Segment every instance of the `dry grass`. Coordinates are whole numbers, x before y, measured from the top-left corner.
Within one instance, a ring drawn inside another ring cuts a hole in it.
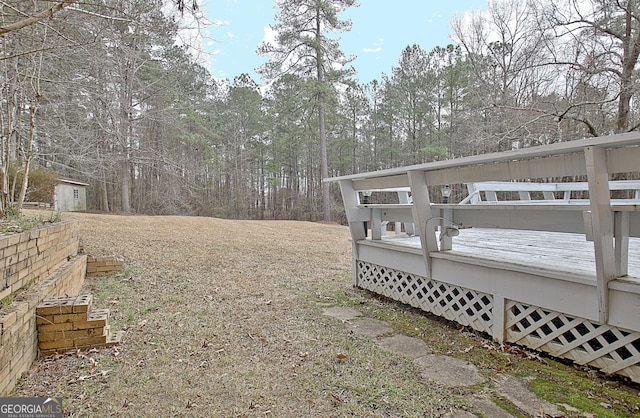
[[[409,417],[438,416],[455,407],[466,407],[469,395],[484,388],[448,389],[422,380],[410,360],[384,351],[371,339],[348,333],[339,321],[322,315],[322,307],[340,305],[356,306],[368,316],[388,320],[398,332],[421,337],[438,352],[462,356],[477,362],[486,378],[506,370],[529,376],[540,361],[492,349],[490,342],[414,310],[351,288],[351,246],[347,227],[318,223],[267,221],[232,221],[208,218],[123,216],[66,213],[63,219],[78,219],[85,253],[96,255],[117,255],[124,258],[129,271],[123,276],[87,280],[85,287],[99,306],[111,308],[111,328],[128,330],[121,348],[38,360],[18,386],[15,396],[62,396],[69,416],[187,416],[226,417],[243,416],[310,417],[350,416],[367,417]],[[603,400],[613,402],[609,394]]]

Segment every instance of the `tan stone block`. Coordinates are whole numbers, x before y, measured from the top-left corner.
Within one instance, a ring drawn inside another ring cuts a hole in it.
[[[17,312],[14,310],[10,310],[12,311],[7,312],[1,316],[0,317],[0,322],[3,333],[15,323],[17,319]]]
[[[110,333],[107,338],[105,345],[108,347],[121,344],[122,341],[126,332],[124,331],[119,331],[114,333]]]
[[[85,313],[89,311],[92,304],[92,299],[93,301],[92,295],[88,294],[83,295],[79,295],[76,299],[73,306],[73,313]]]
[[[0,394],[3,394],[4,396],[14,388],[17,378],[16,376],[10,373],[5,378],[0,380]]]
[[[95,309],[88,313],[87,318],[88,321],[97,321],[102,320],[106,321],[108,319],[109,315],[110,314],[109,309]]]
[[[39,315],[36,315],[36,324],[39,325],[47,325],[54,324],[54,315],[47,315],[43,316]]]
[[[16,235],[12,235],[6,238],[6,243],[5,247],[16,245],[20,242],[20,238],[19,234],[14,234]]]
[[[56,323],[75,322],[79,322],[86,321],[87,319],[87,313],[78,313],[76,314],[68,314],[54,315],[53,318],[53,322]]]
[[[36,314],[41,316],[54,315],[65,314],[69,314],[73,313],[76,297],[60,297],[56,298],[52,298],[46,299],[37,306],[36,310]]]
[[[93,320],[80,322],[76,322],[72,323],[74,331],[75,330],[87,329],[94,328],[102,328],[106,326],[107,324],[106,315],[104,319]]]
[[[0,291],[0,301],[11,294],[11,289],[10,287],[6,287]]]
[[[3,347],[3,350],[12,349],[12,344],[15,339],[14,331],[14,327],[9,327],[5,329],[3,329],[3,330],[1,338],[1,342]]]
[[[85,339],[93,337],[97,337],[105,335],[105,328],[88,328],[87,329],[75,330],[66,330],[54,332],[44,333],[40,333],[38,337],[39,343],[46,343],[54,341],[72,340],[76,340]]]
[[[38,346],[40,350],[49,350],[70,349],[74,347],[75,340],[71,339],[66,339],[64,340],[59,340],[44,342],[39,343]]]
[[[84,338],[78,338],[75,340],[76,346],[88,346],[104,344],[107,342],[107,337],[108,333],[104,333],[102,334],[97,336],[93,336]]]
[[[49,333],[59,331],[73,330],[76,323],[72,323],[66,322],[68,323],[51,324],[47,324],[39,325],[38,328],[38,333]]]

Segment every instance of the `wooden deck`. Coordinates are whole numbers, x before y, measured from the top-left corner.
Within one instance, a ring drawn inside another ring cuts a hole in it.
[[[459,230],[460,234],[452,239],[452,250],[439,254],[441,258],[462,257],[469,258],[479,265],[495,265],[507,264],[524,269],[544,269],[559,275],[591,280],[596,284],[595,261],[593,243],[586,240],[584,235],[567,233],[502,229],[470,228]],[[621,279],[640,284],[640,238],[631,238],[629,242],[629,254],[628,275]],[[421,253],[421,245],[419,236],[396,235],[392,232],[382,238],[382,243],[412,248]],[[376,245],[375,241],[361,242],[362,245]]]
[[[640,180],[615,180],[638,177],[640,170],[640,132],[582,140],[326,179],[340,186],[353,244],[353,285],[403,302],[488,334],[498,341],[519,344],[600,369],[606,373],[617,373],[640,383]],[[380,192],[397,194],[396,203],[371,203],[370,197]],[[467,195],[443,203],[444,191],[467,189]],[[395,223],[397,229],[409,234],[386,233],[386,223]],[[573,183],[564,179],[581,179]]]

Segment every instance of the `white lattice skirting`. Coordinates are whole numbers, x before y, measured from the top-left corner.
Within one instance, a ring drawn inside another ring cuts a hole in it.
[[[492,311],[493,303],[493,296],[488,294],[432,280],[419,276],[373,264],[359,261],[357,267],[358,286],[371,291],[456,322],[482,332],[491,333],[493,321]]]
[[[551,354],[556,357],[569,359],[578,364],[591,366],[609,374],[617,374],[629,377],[632,381],[640,383],[640,333],[628,331],[528,305],[515,301],[505,301],[505,323],[503,329],[506,341]],[[437,281],[370,263],[357,261],[357,278],[359,287],[410,305],[480,331],[495,335],[493,317],[503,317],[494,314],[493,295]]]
[[[625,375],[635,382],[640,382],[640,333],[628,331],[607,325],[598,324],[587,320],[549,311],[533,306],[528,306],[517,302],[509,301],[506,305],[506,329],[508,341],[549,353],[554,356],[569,359],[581,365],[588,365],[601,370],[605,373]]]

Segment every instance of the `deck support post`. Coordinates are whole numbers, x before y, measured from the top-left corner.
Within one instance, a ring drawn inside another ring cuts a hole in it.
[[[504,343],[506,336],[506,331],[505,327],[506,321],[506,304],[505,297],[499,294],[495,294],[493,300],[492,312],[493,316],[492,331],[492,336],[495,341],[501,344]]]
[[[414,227],[419,235],[425,263],[427,278],[432,278],[431,259],[430,253],[433,251],[438,251],[438,246],[434,230],[433,222],[429,222],[432,218],[431,204],[425,175],[424,171],[407,171],[408,178],[413,200],[412,212],[414,223]]]
[[[587,146],[584,151],[588,180],[595,259],[597,284],[599,320],[603,324],[608,322],[609,291],[608,286],[610,280],[616,277],[616,268],[614,246],[614,217],[611,208],[611,201],[609,187],[609,175],[607,167],[607,155],[605,149],[593,146]]]
[[[352,263],[353,285],[357,287],[358,283],[357,260],[359,259],[357,241],[367,238],[363,220],[366,216],[368,209],[364,209],[358,208],[359,203],[359,197],[358,192],[354,189],[352,180],[343,180],[339,182],[346,215],[348,220],[352,241]]]

